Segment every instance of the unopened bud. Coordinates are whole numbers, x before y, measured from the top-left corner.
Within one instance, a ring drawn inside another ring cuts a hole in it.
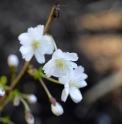
[[[63,109],[61,105],[60,105],[57,101],[55,105],[51,104],[51,109],[54,115],[55,114],[57,116],[59,116],[63,114]]]
[[[53,97],[52,96],[49,100],[51,104],[53,104],[55,107],[56,103],[56,99]]]
[[[3,87],[1,85],[0,88],[0,97],[3,97],[5,95],[5,91]]]
[[[34,118],[30,111],[26,111],[25,114],[25,119],[27,123],[28,124],[34,124]]]
[[[8,56],[8,65],[11,67],[17,67],[19,63],[18,57],[16,55],[12,54]]]
[[[19,96],[17,94],[14,99],[13,104],[15,106],[19,106],[20,102]]]
[[[27,99],[29,103],[36,103],[37,101],[37,97],[33,94],[31,94],[27,96]]]

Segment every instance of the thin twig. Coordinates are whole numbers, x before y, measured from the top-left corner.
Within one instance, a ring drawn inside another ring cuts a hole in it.
[[[47,75],[42,74],[42,77],[52,82],[59,84],[62,84],[60,82],[52,78],[45,76]]]
[[[45,26],[44,33],[44,34],[48,32],[46,31],[48,31],[51,24],[54,19],[54,18],[58,17],[54,14],[56,14],[56,8],[57,8],[59,4],[58,5],[59,2],[55,4],[52,8],[49,16]]]
[[[47,94],[49,98],[49,99],[53,97],[52,96],[49,91],[42,79],[40,78],[39,80],[44,89]]]
[[[25,64],[23,68],[20,73],[12,83],[10,87],[10,92],[9,90],[8,92],[0,101],[0,106],[4,106],[4,104],[6,100],[9,95],[11,90],[13,90],[15,87],[19,82],[26,72],[26,70],[27,70],[29,65],[31,61],[27,62],[25,62]],[[54,5],[51,10],[51,12],[48,19],[44,29],[44,34],[47,32],[54,18],[55,10],[56,5]]]

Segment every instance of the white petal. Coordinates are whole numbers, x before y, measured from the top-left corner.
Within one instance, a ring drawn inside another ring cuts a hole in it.
[[[65,55],[64,56],[66,60],[77,61],[78,59],[78,57],[76,53],[71,53],[67,52],[63,54]]]
[[[78,66],[74,71],[74,74],[79,75],[79,74],[84,72],[84,68],[82,66]]]
[[[72,68],[70,72],[65,75],[67,76],[63,76],[59,77],[59,82],[63,84],[69,83],[71,81],[73,74],[72,76],[73,72],[73,70]]]
[[[52,60],[50,60],[43,66],[43,70],[45,70],[51,68],[55,66],[55,61],[51,59]]]
[[[71,87],[69,93],[70,91],[70,96],[72,100],[76,103],[80,102],[82,100],[82,96],[78,88],[74,87]]]
[[[69,68],[63,69],[59,67],[56,67],[53,73],[53,76],[58,77],[64,76],[69,73],[70,73],[71,69]]]
[[[80,84],[80,87],[84,87],[87,86],[87,82],[83,80]]]
[[[38,25],[36,28],[38,34],[37,35],[41,37],[39,38],[42,38],[44,30],[44,25]]]
[[[42,43],[46,45],[46,47],[48,47],[46,54],[52,54],[54,49],[53,40],[53,38],[49,35],[44,35],[41,40],[44,42]]]
[[[64,58],[63,52],[59,49],[55,51],[52,56],[52,59],[57,59]]]
[[[69,94],[69,84],[67,83],[63,86],[65,87],[62,92],[61,99],[61,100],[65,102],[66,101]]]
[[[37,49],[35,52],[35,58],[37,59],[38,63],[42,63],[41,64],[45,62],[45,58],[44,55],[40,54]]]
[[[42,40],[43,41],[49,44],[53,44],[52,39],[52,37],[48,35],[43,35]]]
[[[43,35],[43,31],[44,27],[43,25],[38,25],[38,26],[34,28],[30,27],[32,28],[28,28],[28,33],[29,37],[30,37],[34,40],[36,40],[41,39]]]
[[[81,74],[81,72],[80,74],[82,75],[80,75],[79,79],[82,80],[83,80],[87,79],[88,75],[84,73]]]
[[[55,68],[54,60],[49,60],[43,67],[44,72],[49,78],[51,76]]]
[[[87,85],[86,81],[82,80],[72,80],[74,86],[75,84],[75,87],[80,88],[87,86]],[[71,83],[70,83],[71,85],[73,84]]]
[[[21,46],[19,50],[22,54],[27,54],[33,52],[33,51],[32,47],[22,46]]]
[[[22,53],[23,60],[24,58],[26,61],[30,61],[30,60],[34,54],[33,49],[30,47],[21,46],[19,51]]]
[[[68,83],[67,78],[67,76],[61,76],[63,77],[59,77],[59,82],[63,84]]]
[[[77,64],[73,62],[69,61],[71,62],[68,62],[71,68],[77,68]]]
[[[53,67],[48,69],[47,68],[44,72],[48,78],[49,77],[52,75],[55,68]]]
[[[28,28],[28,32],[27,30],[29,36],[32,40],[36,40],[36,36],[37,38],[36,33],[37,32],[35,32],[33,27]]]
[[[46,54],[46,53],[48,50],[48,46],[47,46],[43,44],[41,44],[39,48],[36,50],[38,50],[40,54]]]
[[[54,46],[52,45],[51,44],[48,48],[48,49],[46,53],[47,54],[52,54],[54,50]]]
[[[27,33],[23,33],[19,35],[18,40],[20,40],[20,44],[22,44],[24,46],[30,46],[32,41],[32,40],[28,35]]]
[[[33,52],[29,52],[31,53],[23,54],[22,53],[22,58],[26,60],[24,61],[30,61],[34,54]]]
[[[73,78],[74,76],[73,80],[76,82],[80,82],[84,80],[88,77],[85,73],[78,73],[80,74],[75,75],[77,74],[73,74]]]
[[[74,68],[73,76],[74,78],[72,79],[76,82],[81,82],[81,81],[86,79],[88,77],[87,74],[83,73],[84,72],[84,68],[82,66],[78,66],[75,70]]]

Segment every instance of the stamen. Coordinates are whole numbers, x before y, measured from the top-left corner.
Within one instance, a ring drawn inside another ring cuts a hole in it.
[[[33,41],[32,46],[35,51],[38,47],[40,47],[40,43],[37,41]]]
[[[62,59],[58,59],[57,61],[56,59],[56,65],[62,69],[63,70],[67,69],[66,68],[66,60]]]
[[[70,82],[70,87],[79,87],[80,85],[74,82]]]

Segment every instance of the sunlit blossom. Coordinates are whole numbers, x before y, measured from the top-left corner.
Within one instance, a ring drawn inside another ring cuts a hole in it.
[[[30,61],[34,54],[35,56],[35,57],[39,63],[44,63],[45,61],[45,56],[43,55],[48,54],[52,54],[54,49],[53,44],[52,37],[48,35],[45,35],[43,34],[44,30],[44,26],[42,25],[38,25],[37,27],[33,28],[32,27],[27,29],[29,30],[25,33],[20,34],[18,38],[20,40],[20,44],[23,46],[20,47],[20,51],[22,55],[23,59],[25,59],[25,61]]]
[[[63,84],[64,84],[64,89],[63,89],[61,98],[63,102],[64,100],[64,103],[67,99],[68,95],[70,95],[71,99],[76,103],[80,102],[82,100],[82,96],[80,92],[79,88],[87,86],[87,84],[85,80],[87,77],[87,76],[84,72],[84,68],[82,66],[78,66],[77,68],[71,71],[70,72],[70,73],[65,76],[59,78],[59,82]]]
[[[77,68],[77,64],[71,61],[77,61],[78,59],[78,57],[76,53],[63,52],[59,49],[55,51],[52,56],[52,59],[47,62],[44,66],[43,69],[45,74],[49,77],[52,75],[53,76],[58,77],[66,75],[68,73],[70,73],[71,69],[76,68]]]

